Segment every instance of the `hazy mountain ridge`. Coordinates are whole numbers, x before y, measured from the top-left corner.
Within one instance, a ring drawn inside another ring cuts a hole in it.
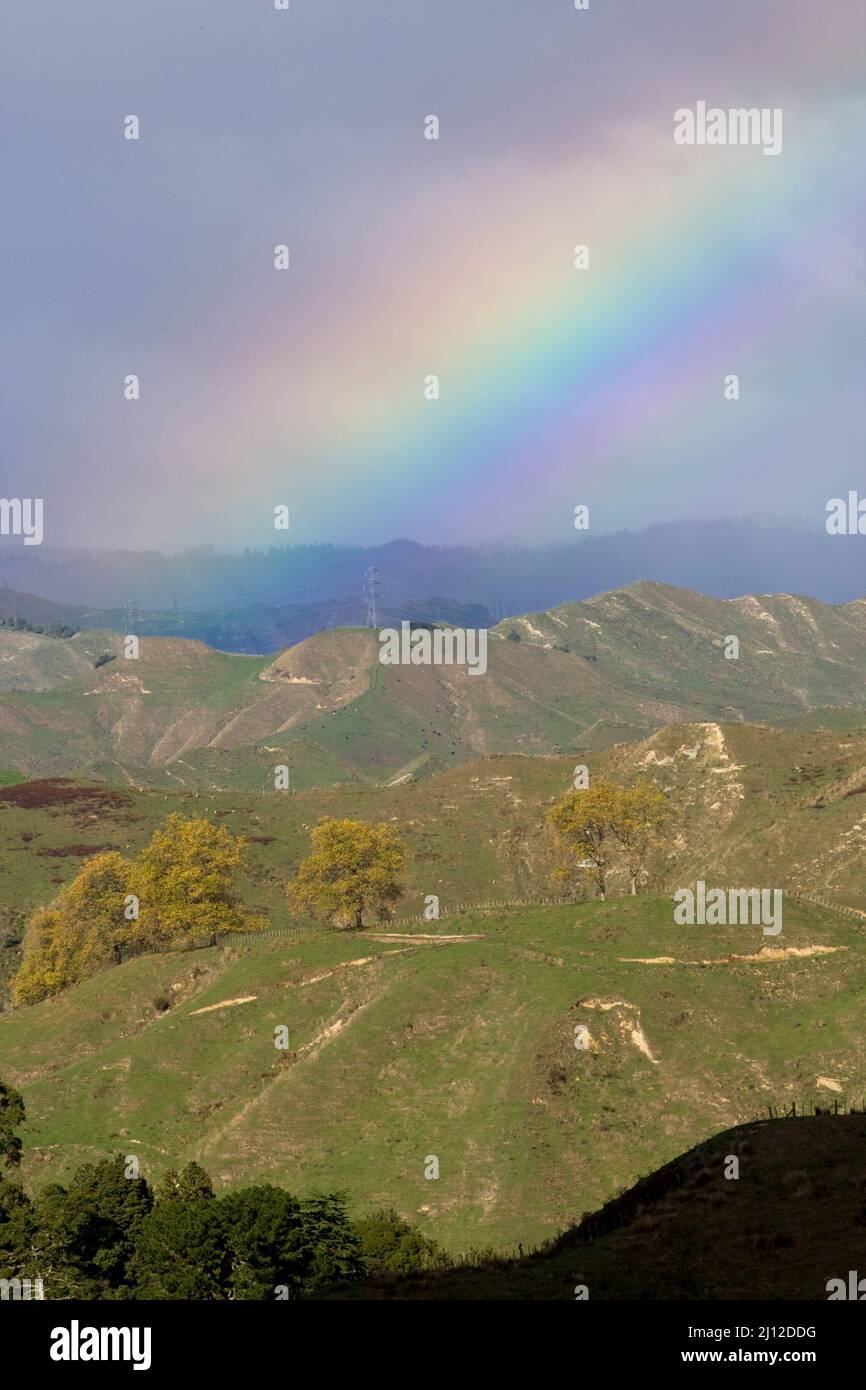
[[[420,595],[437,594],[456,602],[484,604],[496,615],[543,609],[653,577],[661,582],[724,598],[770,590],[812,594],[826,602],[842,603],[866,593],[866,552],[862,536],[828,536],[822,513],[812,531],[748,520],[677,521],[603,535],[573,532],[561,545],[533,548],[508,544],[484,548],[425,545],[404,539],[370,547],[310,543],[227,555],[205,546],[181,554],[39,550],[0,540],[0,574],[14,589],[92,608],[119,609],[132,600],[143,609],[188,610],[311,604],[362,599],[365,572],[375,566],[384,585],[391,584]]]
[[[718,600],[652,582],[504,620],[489,631],[487,671],[483,676],[458,666],[381,665],[376,632],[361,627],[318,633],[272,658],[222,653],[196,641],[143,636],[139,660],[125,660],[119,634],[83,631],[64,641],[31,633],[0,631],[0,767],[30,775],[86,775],[138,785],[266,790],[276,763],[287,762],[297,787],[359,781],[379,783],[434,774],[473,757],[513,753],[536,755],[588,751],[647,736],[662,725],[696,720],[781,723],[811,718],[817,710],[835,711],[829,722],[866,712],[866,601],[837,606],[786,594]],[[739,642],[739,659],[725,659],[725,643],[733,635]]]
[[[63,604],[6,587],[0,588],[0,620],[11,622],[23,620],[29,628],[64,625],[75,630],[108,631],[124,636],[130,631],[142,637],[175,637],[202,641],[216,650],[254,655],[278,651],[319,632],[342,626],[361,626],[367,622],[366,600],[358,596],[293,604],[253,605],[237,608],[224,604],[215,609],[198,610],[121,608],[104,610]],[[379,603],[377,612],[380,625],[398,625],[403,619],[446,621],[460,625],[486,626],[493,620],[484,605],[462,603],[433,596],[405,597],[394,606],[396,596],[392,596],[392,603]]]

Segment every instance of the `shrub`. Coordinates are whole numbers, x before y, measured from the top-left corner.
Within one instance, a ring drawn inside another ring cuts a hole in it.
[[[417,1228],[406,1222],[393,1208],[380,1210],[356,1222],[355,1229],[360,1241],[361,1256],[369,1273],[393,1272],[402,1274],[444,1267],[448,1264],[448,1257],[435,1242],[427,1237]]]

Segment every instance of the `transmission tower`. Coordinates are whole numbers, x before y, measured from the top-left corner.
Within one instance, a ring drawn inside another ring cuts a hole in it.
[[[367,606],[367,617],[366,624],[368,628],[378,628],[376,602],[378,577],[375,569],[372,565],[366,572],[366,579],[364,592]]]

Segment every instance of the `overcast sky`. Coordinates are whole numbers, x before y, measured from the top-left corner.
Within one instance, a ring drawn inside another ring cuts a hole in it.
[[[293,0],[287,13],[268,0],[4,0],[0,57],[2,116],[2,496],[45,498],[45,544],[175,549],[209,542],[230,549],[296,540],[379,542],[401,534],[426,542],[568,539],[575,504],[586,503],[597,531],[669,519],[766,514],[820,523],[827,498],[866,483],[864,467],[863,61],[866,56],[866,7],[858,0],[593,0],[583,13],[569,0]],[[782,109],[783,143],[776,158],[757,148],[680,148],[673,142],[674,110],[697,104]],[[290,533],[274,531],[274,507],[290,507]],[[140,400],[123,399],[127,374],[140,377]],[[274,268],[274,246],[289,245],[290,269]],[[724,398],[727,375],[740,376],[740,400]],[[589,246],[589,269],[574,269],[575,245]],[[139,117],[140,139],[124,139],[126,116]],[[424,139],[427,116],[439,117],[439,140]],[[424,395],[430,376],[439,376],[439,400]]]

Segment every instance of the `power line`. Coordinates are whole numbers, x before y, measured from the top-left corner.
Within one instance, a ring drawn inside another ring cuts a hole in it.
[[[375,567],[370,566],[366,572],[365,594],[367,606],[367,617],[366,624],[368,628],[376,629],[378,626],[376,604],[376,589],[378,578]]]

